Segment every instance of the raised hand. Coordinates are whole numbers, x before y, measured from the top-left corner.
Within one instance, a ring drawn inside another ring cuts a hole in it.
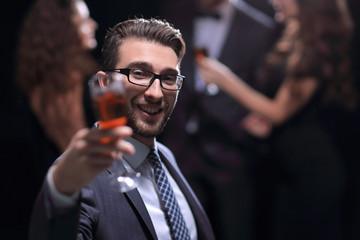
[[[120,159],[119,157],[122,153],[131,154],[135,152],[133,145],[123,139],[132,135],[132,129],[127,126],[121,126],[110,129],[83,129],[78,131],[72,139],[67,151],[63,155],[60,160],[56,163],[53,176],[54,183],[57,189],[62,193],[67,195],[71,195],[81,188],[87,185],[99,174],[110,167],[116,159]]]

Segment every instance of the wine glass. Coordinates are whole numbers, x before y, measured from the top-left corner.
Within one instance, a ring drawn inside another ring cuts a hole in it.
[[[127,123],[125,97],[126,98],[125,88],[123,83],[124,79],[120,73],[114,72],[99,72],[91,77],[89,81],[89,87],[93,108],[98,121],[97,126],[101,129],[109,129],[118,126],[122,126]],[[120,192],[126,192],[136,188],[141,176],[140,172],[136,172],[132,169],[130,164],[126,164],[126,168],[124,165],[124,159],[117,159],[114,163],[115,174],[112,173],[111,178],[111,183],[117,187],[119,187]],[[106,143],[106,138],[102,140]]]

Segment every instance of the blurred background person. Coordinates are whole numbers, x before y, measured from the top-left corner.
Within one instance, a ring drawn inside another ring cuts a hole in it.
[[[89,75],[97,70],[97,64],[89,52],[97,46],[95,35],[97,24],[90,16],[86,3],[82,0],[37,0],[25,19],[20,35],[17,58],[17,73],[16,80],[26,96],[31,109],[39,122],[48,138],[55,144],[59,151],[64,151],[74,133],[87,125],[83,105],[83,90],[84,82]]]
[[[244,132],[240,123],[248,111],[225,92],[218,89],[215,85],[207,86],[198,73],[195,64],[195,58],[207,56],[218,59],[244,79],[252,86],[259,87],[256,82],[256,73],[259,65],[275,38],[275,23],[272,18],[258,10],[242,0],[194,0],[174,1],[169,0],[163,9],[162,15],[182,31],[185,40],[187,44],[187,52],[182,63],[182,72],[186,77],[186,82],[179,97],[179,102],[167,127],[161,135],[160,140],[170,147],[179,161],[180,167],[205,208],[213,225],[217,239],[251,239],[254,231],[254,188],[253,175],[254,167],[262,157],[264,143],[248,135]]]
[[[277,21],[284,22],[286,26],[282,36],[276,44],[274,50],[268,54],[262,75],[265,83],[271,83],[266,89],[269,97],[251,87],[227,66],[212,58],[205,58],[197,62],[205,82],[216,84],[254,114],[244,124],[248,131],[258,137],[265,138],[271,133],[271,154],[273,154],[274,176],[277,180],[274,211],[274,240],[287,239],[344,239],[343,219],[344,195],[346,188],[346,177],[345,160],[333,136],[332,127],[327,123],[338,114],[356,110],[358,96],[353,84],[353,77],[349,53],[353,27],[345,0],[271,0],[276,12],[275,17]]]
[[[270,3],[269,5],[269,0],[245,0],[247,3],[256,8],[265,13],[271,17],[273,17],[274,13],[274,11],[271,5]]]
[[[6,206],[11,206],[12,203],[21,201],[16,210],[10,207],[5,210],[6,222],[3,226],[7,226],[5,231],[11,232],[11,239],[26,239],[29,220],[33,202],[44,178],[46,170],[65,148],[76,131],[87,126],[83,97],[85,98],[83,87],[87,78],[98,69],[98,65],[90,52],[98,45],[94,35],[98,24],[90,17],[86,3],[82,0],[38,0],[33,2],[24,17],[19,30],[15,60],[14,74],[19,88],[19,93],[11,106],[19,113],[18,118],[11,120],[12,114],[7,116],[9,120],[6,124],[5,137],[8,132],[11,137],[6,139],[5,162],[6,169],[3,182],[13,179],[4,188],[6,199]],[[13,193],[21,188],[22,196]],[[6,152],[13,153],[7,156]],[[89,112],[89,117],[93,114]],[[15,170],[15,174],[10,169]]]
[[[8,207],[0,209],[1,218],[0,222],[2,237],[10,239],[27,239],[28,227],[28,221],[34,200],[43,180],[47,168],[58,155],[59,147],[46,133],[38,118],[30,108],[30,103],[15,78],[18,63],[17,55],[21,30],[30,10],[38,0],[20,0],[7,2],[3,7],[3,11],[10,14],[2,14],[0,23],[5,34],[0,41],[3,63],[0,93],[1,111],[0,125],[4,126],[0,140],[0,156],[3,172],[0,180],[3,197],[1,201],[3,205]],[[105,1],[91,0],[86,0],[86,4],[91,13],[91,17],[96,20],[96,38],[98,45],[102,45],[103,37],[109,26],[133,16],[142,16],[146,17],[159,16],[159,6],[164,0]],[[63,27],[65,23],[69,24],[70,20],[74,15],[69,16],[69,0],[58,0],[59,5],[55,10],[48,5],[55,0],[47,0],[48,9],[38,12],[43,16],[48,12],[47,16],[50,22],[51,14],[55,14],[59,20],[58,25]],[[100,51],[98,47],[85,50],[83,46],[78,45],[78,50],[74,51],[74,58],[80,58],[81,53],[87,55],[89,51],[94,56],[93,60],[84,56],[83,64],[75,75],[80,75],[75,79],[79,79],[86,69],[91,70],[92,62],[100,57]],[[64,27],[53,28],[53,35],[56,31],[64,33],[64,35],[58,34],[59,41],[55,41],[60,47],[66,45],[60,41],[79,41],[78,35],[72,24],[67,31]],[[92,113],[88,109],[87,90],[84,89],[85,116],[91,124]],[[62,79],[68,88],[70,83],[75,86],[71,89],[79,88],[77,80],[72,83],[70,79]],[[79,97],[80,92],[70,91],[63,95],[64,99],[66,94],[70,98],[70,94]],[[42,40],[44,32],[39,27],[39,32],[34,38]],[[70,64],[66,64],[65,60],[57,67],[62,68],[66,65],[71,70]],[[49,45],[45,43],[43,51],[47,52]],[[59,102],[59,95],[54,95],[55,101]],[[63,18],[59,18],[59,11],[63,12]],[[74,34],[71,39],[65,34]],[[76,63],[72,70],[80,66]],[[77,121],[84,123],[83,117]],[[57,70],[52,69],[55,73],[62,72]],[[74,127],[77,123],[68,123]],[[41,26],[47,26],[46,21]],[[73,63],[78,60],[70,59]],[[64,90],[56,89],[59,93]],[[47,75],[51,74],[45,69]],[[97,66],[92,71],[96,72]],[[51,86],[47,82],[45,86]],[[78,107],[80,103],[74,103]],[[58,52],[54,46],[54,51]],[[65,50],[68,54],[70,50]],[[62,74],[64,78],[66,73]],[[49,82],[52,80],[43,80]]]

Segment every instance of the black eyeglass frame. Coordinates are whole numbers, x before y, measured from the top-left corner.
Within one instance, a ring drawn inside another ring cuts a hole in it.
[[[150,87],[155,80],[155,79],[159,79],[160,83],[160,85],[163,89],[171,91],[177,91],[181,89],[183,85],[185,80],[185,76],[177,74],[165,74],[159,75],[154,73],[150,71],[139,68],[123,68],[119,69],[108,69],[103,71],[108,72],[115,72],[126,75],[129,82],[135,85],[147,87]],[[149,84],[147,85],[136,83],[131,81],[129,76],[131,70],[140,70],[149,73],[151,73],[153,76],[149,82]],[[163,86],[162,82],[162,78],[160,78],[164,76],[176,76],[178,81],[178,78],[181,78],[181,84],[179,88],[175,89],[170,89]]]

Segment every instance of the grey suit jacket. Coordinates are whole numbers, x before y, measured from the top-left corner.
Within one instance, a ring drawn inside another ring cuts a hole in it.
[[[48,183],[45,182],[35,204],[30,227],[30,240],[60,239],[64,240],[79,239],[117,240],[120,239],[138,240],[145,239],[157,239],[153,224],[141,197],[139,193],[136,189],[126,193],[119,192],[113,188],[110,188],[107,181],[109,172],[105,172],[100,175],[87,187],[81,190],[81,197],[76,207],[70,210],[55,209],[49,196],[49,190]],[[158,142],[158,147],[161,158],[172,176],[179,186],[187,200],[190,206],[197,225],[198,239],[210,240],[215,239],[210,223],[201,205],[181,173],[170,150]]]

